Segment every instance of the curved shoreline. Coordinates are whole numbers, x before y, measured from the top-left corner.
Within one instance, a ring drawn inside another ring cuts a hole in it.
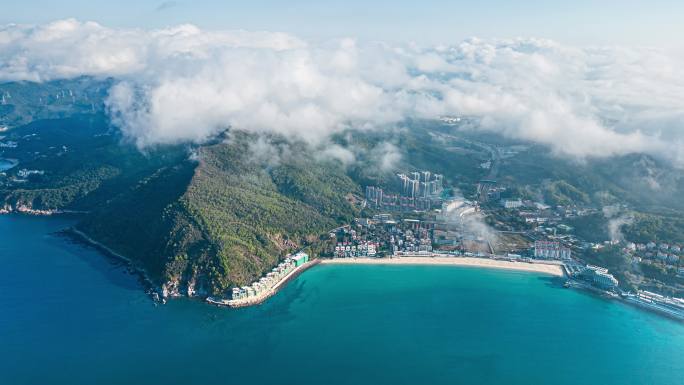
[[[261,304],[277,293],[290,281],[296,278],[303,272],[316,265],[351,265],[355,264],[370,265],[424,265],[470,267],[489,268],[531,272],[560,277],[565,277],[565,271],[561,264],[509,261],[484,258],[464,257],[451,257],[435,256],[415,257],[407,256],[405,257],[381,258],[338,258],[334,259],[324,258],[319,258],[307,263],[289,274],[267,291],[256,296],[243,299],[231,300],[210,297],[206,298],[206,302],[214,305],[235,308],[254,306]]]
[[[475,267],[501,269],[532,272],[545,274],[560,277],[565,277],[565,272],[562,265],[536,262],[526,262],[499,260],[486,258],[466,257],[454,257],[426,256],[424,257],[404,257],[382,258],[347,258],[325,259],[320,262],[320,264],[355,264],[378,265],[426,265],[449,266]]]
[[[554,264],[535,262],[525,262],[500,260],[485,258],[463,257],[426,256],[422,257],[403,256],[390,258],[317,258],[294,270],[266,292],[254,297],[238,300],[219,299],[211,297],[204,298],[207,303],[220,306],[227,306],[233,308],[247,307],[261,304],[279,292],[287,283],[296,278],[311,267],[318,265],[351,265],[355,264],[372,265],[423,265],[469,267],[496,269],[531,272],[560,277],[566,277],[565,271],[561,264]],[[125,262],[129,267],[137,272],[149,289],[155,287],[145,271],[135,265],[133,261],[90,237],[78,229],[71,227],[63,232],[74,238],[97,249],[105,254]]]
[[[278,293],[280,289],[286,285],[290,281],[297,277],[305,271],[321,262],[321,259],[315,259],[306,263],[292,271],[280,281],[278,282],[272,287],[265,292],[253,297],[242,299],[232,300],[220,299],[216,299],[212,297],[207,297],[206,300],[207,303],[219,306],[227,306],[233,308],[247,307],[261,304],[274,295]]]

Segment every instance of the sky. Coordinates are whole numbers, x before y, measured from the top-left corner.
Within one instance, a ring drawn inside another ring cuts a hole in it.
[[[21,1],[1,0],[0,24],[16,23],[41,24],[58,19],[73,18],[84,21],[93,21],[115,28],[160,28],[186,23],[209,29],[241,29],[285,32],[308,39],[327,39],[341,37],[398,42],[413,41],[422,44],[450,44],[470,37],[495,38],[530,37],[552,39],[566,44],[579,45],[599,44],[681,46],[684,27],[681,18],[684,13],[684,0],[655,0],[645,1],[623,0],[554,0],[544,1],[522,0],[496,0],[460,1],[427,0],[419,1],[393,0],[368,1],[360,0],[291,0],[287,1],[267,0],[232,1],[204,0],[183,1],[135,0],[79,0],[25,0]]]
[[[640,153],[654,154],[684,169],[684,51],[682,47],[684,2],[657,0],[646,2],[603,0],[549,1],[545,2],[488,0],[465,3],[429,0],[418,3],[400,0],[365,3],[358,1],[289,1],[286,6],[271,0],[232,2],[195,1],[161,2],[123,0],[112,2],[62,0],[56,8],[54,1],[23,0],[0,5],[0,81],[46,81],[84,76],[115,79],[105,102],[111,121],[141,148],[162,144],[205,141],[228,127],[308,141],[345,161],[354,157],[329,143],[332,135],[347,130],[393,130],[409,118],[434,119],[445,116],[476,117],[479,129],[547,146],[557,155],[581,159]],[[392,142],[383,147],[391,156]]]

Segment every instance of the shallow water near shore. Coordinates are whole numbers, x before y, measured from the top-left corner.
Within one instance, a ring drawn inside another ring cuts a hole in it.
[[[145,294],[138,278],[121,264],[92,249],[51,234],[70,225],[70,219],[0,216],[0,384],[250,384],[474,384],[681,384],[684,371],[684,325],[637,309],[561,287],[552,277],[526,272],[444,266],[325,265],[308,270],[261,306],[242,309],[215,308],[198,301],[178,300],[156,307]]]

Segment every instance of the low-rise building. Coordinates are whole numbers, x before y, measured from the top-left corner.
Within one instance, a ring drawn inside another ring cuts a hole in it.
[[[294,263],[294,267],[298,267],[308,262],[309,260],[309,255],[303,252],[299,252],[292,256],[291,258]]]

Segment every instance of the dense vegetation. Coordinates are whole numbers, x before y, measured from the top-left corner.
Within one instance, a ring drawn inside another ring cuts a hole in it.
[[[653,263],[652,261],[646,260],[640,262],[632,261],[631,257],[623,252],[621,246],[615,245],[613,246],[608,246],[596,251],[589,251],[582,257],[590,263],[608,268],[616,277],[620,282],[622,288],[634,291],[638,288],[681,297],[684,293],[684,278],[678,277],[676,267]]]
[[[188,212],[215,247],[216,257],[209,267],[210,287],[223,290],[234,284],[245,284],[271,268],[286,253],[316,240],[320,234],[342,223],[348,223],[353,218],[354,208],[345,198],[347,194],[358,191],[358,186],[344,174],[344,170],[338,163],[317,161],[310,158],[304,145],[293,145],[292,154],[281,156],[277,165],[263,164],[253,159],[253,155],[247,150],[250,139],[247,135],[238,134],[231,137],[228,141],[201,148],[199,154],[200,163],[181,201]]]
[[[143,151],[128,143],[103,115],[73,115],[66,119],[41,120],[7,131],[4,140],[18,142],[17,148],[1,148],[0,157],[16,159],[20,164],[0,175],[0,202],[14,208],[23,206],[38,210],[70,210],[88,212],[77,227],[115,251],[130,258],[158,284],[171,282],[170,290],[199,290],[207,292],[220,292],[233,285],[248,283],[268,270],[290,251],[311,244],[330,228],[352,220],[355,208],[347,201],[351,194],[360,194],[360,187],[349,178],[339,161],[314,158],[309,147],[302,143],[289,143],[280,138],[266,138],[267,145],[286,148],[276,159],[261,157],[250,147],[258,138],[235,132],[214,142],[200,146],[164,146]],[[18,176],[19,169],[38,170],[44,172],[24,179]]]
[[[597,243],[608,239],[608,217],[599,210],[614,205],[631,218],[619,228],[626,239],[636,242],[684,242],[684,172],[650,156],[637,154],[603,159],[574,159],[558,157],[546,148],[465,127],[454,127],[429,121],[409,120],[386,130],[341,132],[330,139],[344,155],[341,162],[330,150],[277,137],[255,136],[233,131],[202,145],[162,146],[141,151],[126,140],[117,129],[110,126],[103,102],[112,80],[78,79],[39,84],[26,82],[0,84],[0,127],[11,127],[0,134],[2,143],[16,142],[18,146],[0,147],[0,157],[18,161],[20,165],[0,173],[0,207],[27,207],[44,210],[70,210],[87,212],[78,227],[99,241],[131,259],[159,285],[170,281],[169,290],[221,292],[231,286],[247,283],[272,267],[284,254],[305,246],[314,253],[323,246],[316,240],[330,228],[350,221],[358,211],[352,203],[368,184],[396,190],[396,173],[423,170],[444,174],[447,186],[469,198],[475,198],[478,180],[495,178],[497,185],[508,188],[501,197],[530,199],[552,205],[599,209],[594,215],[579,217],[570,224],[580,239]],[[673,274],[650,265],[634,267],[620,255],[608,252],[587,256],[591,260],[607,266],[632,283],[640,271],[665,279]],[[24,178],[19,175],[19,169],[43,171]],[[494,157],[498,158],[496,167],[481,167]]]
[[[104,99],[113,80],[109,79],[98,80],[90,77],[80,77],[75,79],[59,80],[40,83],[24,81],[20,82],[12,82],[0,84],[0,127],[18,127],[37,120],[66,118],[78,113],[88,114],[101,113],[104,109]]]
[[[237,132],[227,140],[197,148],[196,161],[188,160],[160,170],[88,217],[79,227],[110,247],[136,260],[158,282],[171,282],[171,289],[185,290],[189,288],[208,293],[220,293],[232,286],[245,284],[262,275],[288,253],[317,240],[322,233],[353,218],[354,208],[345,198],[347,194],[358,192],[358,186],[346,176],[339,163],[315,161],[308,158],[305,145],[293,145],[293,154],[281,157],[277,166],[257,162],[248,148],[251,137]]]
[[[0,202],[15,206],[24,205],[38,209],[62,209],[88,211],[123,191],[140,179],[151,174],[164,165],[175,163],[187,157],[187,150],[181,147],[168,148],[143,153],[133,146],[124,142],[120,135],[109,127],[104,115],[77,115],[67,119],[42,120],[14,129],[6,134],[5,140],[18,142],[18,147],[3,149],[1,157],[16,159],[19,163],[17,167],[6,172],[4,178],[0,177],[0,181],[7,182],[8,177],[15,176],[20,169],[44,171],[44,175],[32,175],[23,183],[1,183],[0,188]]]

